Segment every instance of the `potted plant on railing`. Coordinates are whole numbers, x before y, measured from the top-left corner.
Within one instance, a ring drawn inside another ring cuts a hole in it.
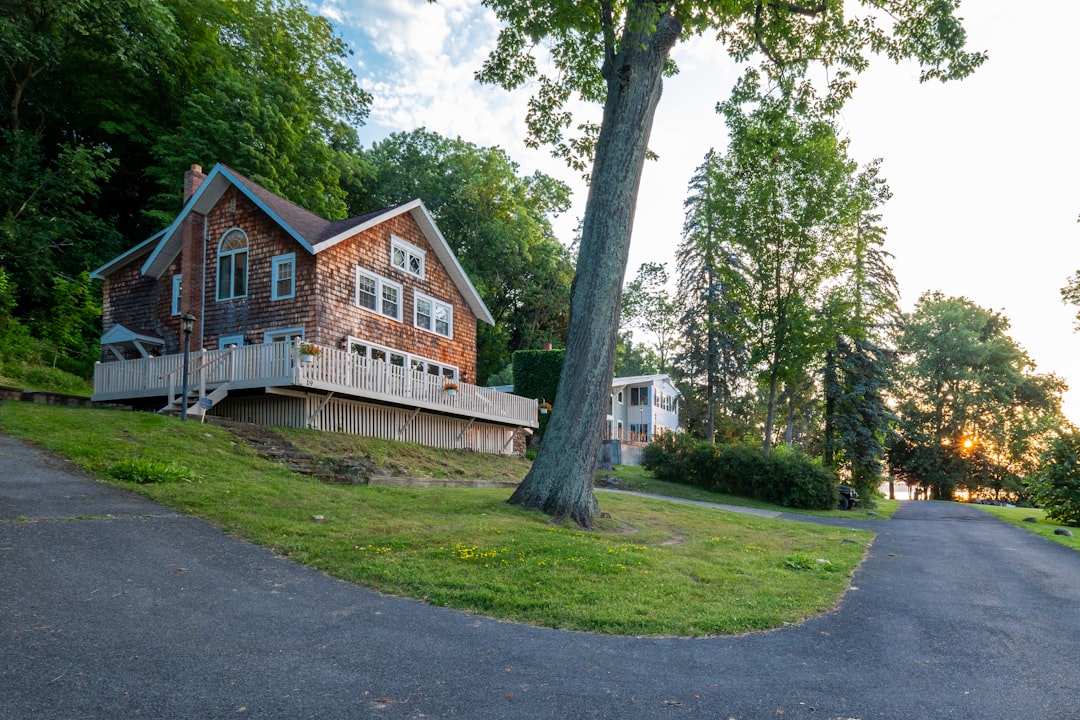
[[[309,363],[313,362],[315,357],[321,354],[321,348],[306,342],[301,342],[298,347],[300,355],[301,362],[305,363]]]
[[[444,384],[443,388],[446,393],[451,397],[456,396],[458,389],[458,383],[451,381],[449,381]]]
[[[549,413],[552,408],[551,404],[545,401],[538,404],[538,408],[540,413],[545,415]]]

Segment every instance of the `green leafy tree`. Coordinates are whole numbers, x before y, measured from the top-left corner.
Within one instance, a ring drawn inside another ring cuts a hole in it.
[[[176,32],[186,39],[185,45],[167,59],[166,77],[155,75],[150,78],[167,89],[166,101],[153,119],[158,129],[152,147],[153,162],[148,172],[161,188],[150,204],[156,219],[171,218],[180,199],[176,181],[193,161],[208,166],[220,161],[230,165],[271,190],[326,218],[337,219],[349,215],[341,180],[355,171],[350,155],[358,149],[349,126],[361,125],[368,113],[371,96],[358,87],[354,72],[346,63],[350,52],[328,19],[311,13],[300,0],[189,0],[164,0],[176,21]]]
[[[1042,457],[1041,468],[1029,479],[1028,484],[1036,502],[1045,509],[1048,517],[1064,524],[1074,526],[1080,526],[1080,436],[1070,430],[1054,438]]]
[[[55,360],[53,364],[71,373],[83,376],[91,375],[93,363],[100,357],[97,342],[101,336],[101,289],[98,283],[91,280],[86,270],[73,279],[57,277],[52,288],[54,304],[46,321],[37,328],[36,334],[51,344]]]
[[[4,362],[24,359],[30,350],[30,337],[28,332],[15,316],[14,311],[16,305],[15,296],[16,286],[4,269],[0,266],[0,362]]]
[[[660,358],[654,349],[647,344],[634,342],[632,333],[620,333],[619,342],[616,349],[614,376],[628,376],[651,375],[661,372]]]
[[[144,172],[149,163],[148,149],[160,127],[155,115],[162,106],[169,106],[169,94],[154,79],[170,76],[168,60],[180,46],[172,13],[159,0],[118,0],[114,2],[72,2],[68,0],[5,3],[0,10],[0,55],[6,71],[0,75],[0,117],[10,133],[0,139],[0,156],[8,156],[21,173],[0,178],[0,187],[9,183],[14,194],[34,179],[62,168],[64,154],[81,153],[100,160],[109,171],[94,178],[98,188],[89,194],[83,185],[76,208],[112,229],[114,237],[96,237],[95,261],[111,257],[121,250],[121,236],[143,238],[150,232],[138,212],[147,197]],[[47,291],[52,283],[19,275],[21,312],[41,315],[36,307],[27,307],[24,286]],[[34,251],[49,254],[48,246],[37,246]],[[33,160],[29,164],[22,153],[29,153]],[[67,273],[73,276],[88,264]]]
[[[58,278],[73,279],[173,220],[180,203],[180,176],[192,164],[227,163],[273,190],[327,217],[345,216],[343,184],[364,174],[356,159],[356,125],[364,120],[370,98],[359,87],[346,61],[348,50],[326,19],[312,14],[300,0],[121,0],[107,1],[36,0],[4,3],[0,11],[0,197],[0,262],[17,284],[15,313],[37,332],[62,308],[52,290]]]
[[[124,80],[145,73],[167,48],[176,46],[177,41],[166,6],[157,0],[113,0],[109,2],[73,2],[69,0],[37,0],[31,1],[6,2],[0,12],[0,57],[5,69],[0,82],[7,101],[0,109],[6,127],[14,131],[27,130],[55,133],[64,127],[82,130],[89,104],[100,108],[114,99]],[[83,87],[76,80],[89,81]],[[124,108],[114,107],[113,111],[122,112]]]
[[[891,256],[882,249],[885,233],[875,209],[891,195],[878,176],[878,163],[873,162],[861,173],[857,187],[864,192],[864,214],[852,231],[848,263],[839,282],[829,289],[825,303],[825,315],[834,335],[834,345],[826,354],[824,372],[823,460],[826,467],[846,471],[857,490],[871,503],[882,478],[883,462],[889,430],[895,418],[885,402],[894,371],[895,352],[890,348],[902,323],[899,307],[899,287],[889,262]]]
[[[749,365],[755,369],[765,397],[763,450],[770,453],[783,404],[786,408],[785,443],[792,444],[797,421],[805,426],[813,411],[812,395],[814,370],[830,343],[830,326],[819,308],[830,283],[836,283],[849,267],[852,239],[860,214],[880,199],[862,190],[865,184],[830,122],[805,116],[785,98],[759,97],[748,88],[747,95],[723,105],[731,136],[727,155],[708,163],[708,193],[692,196],[691,216],[704,215],[705,237],[719,248],[697,246],[725,266],[709,268],[732,290],[743,324],[741,340],[750,351]],[[748,112],[741,104],[749,99],[755,104]]]
[[[50,158],[42,146],[41,136],[25,131],[0,131],[0,143],[12,152],[0,155],[0,263],[17,283],[15,312],[24,318],[48,316],[54,304],[52,289],[55,276],[74,277],[97,261],[102,247],[116,249],[120,243],[118,233],[95,212],[95,204],[103,184],[111,175],[117,165],[116,161],[108,158],[104,148],[68,143],[52,148],[54,155]]]
[[[723,41],[736,61],[747,61],[760,52],[767,71],[785,90],[828,111],[837,109],[854,89],[853,74],[866,68],[868,51],[895,59],[914,58],[922,67],[922,78],[963,78],[983,61],[984,55],[964,51],[965,33],[954,13],[956,5],[935,0],[914,0],[900,4],[866,0],[857,7],[835,0],[812,6],[784,3],[611,1],[485,0],[503,25],[496,45],[478,77],[512,90],[532,81],[537,89],[527,115],[532,142],[547,144],[583,172],[591,159],[590,191],[585,210],[578,266],[572,297],[564,376],[545,442],[534,465],[509,501],[590,527],[597,505],[590,485],[603,422],[617,338],[619,300],[626,264],[637,192],[664,75],[675,70],[669,54],[678,40],[708,33]],[[575,121],[565,107],[574,97],[604,105],[601,123],[577,123],[577,134],[566,134]],[[801,82],[812,68],[828,67],[828,86],[819,97],[810,83]],[[550,72],[542,69],[537,56],[543,50],[550,61]]]
[[[623,290],[620,320],[622,326],[643,331],[652,337],[652,350],[656,357],[655,372],[670,372],[672,358],[678,351],[678,325],[679,309],[675,299],[668,290],[669,279],[665,263],[643,263],[638,269],[634,279],[628,282]]]
[[[478,371],[481,381],[505,367],[516,350],[536,348],[547,342],[564,343],[574,258],[554,236],[549,217],[565,212],[569,204],[569,187],[539,172],[523,177],[517,165],[500,148],[483,148],[459,139],[448,139],[420,128],[411,133],[395,133],[362,154],[369,175],[352,204],[364,211],[390,206],[419,197],[427,206],[496,320],[495,327],[481,325],[478,330]]]
[[[838,338],[836,350],[831,352],[825,375],[825,389],[827,410],[825,460],[826,467],[835,468],[843,464],[848,471],[849,481],[868,505],[872,505],[882,478],[888,430],[895,417],[887,405],[886,394],[891,384],[892,353],[864,339],[849,344],[845,338]],[[839,449],[840,453],[834,453],[833,448]]]
[[[749,399],[754,390],[749,354],[750,329],[742,312],[744,302],[741,259],[731,241],[733,230],[725,223],[726,217],[716,211],[720,198],[728,189],[721,169],[726,160],[711,149],[690,182],[682,238],[676,253],[679,281],[677,300],[682,349],[677,358],[677,378],[688,390],[684,404],[686,425],[708,440],[714,441],[719,433],[730,440],[740,439],[753,423],[747,412]]]
[[[907,315],[898,347],[902,360],[896,386],[898,427],[888,458],[894,474],[912,483],[929,487],[936,497],[950,498],[957,488],[980,490],[980,476],[1005,479],[1031,469],[1053,430],[1065,425],[1060,410],[1060,395],[1065,385],[1053,376],[1036,375],[1029,357],[1008,335],[1009,321],[1001,314],[981,308],[965,298],[948,298],[939,293],[924,293],[913,312]]]

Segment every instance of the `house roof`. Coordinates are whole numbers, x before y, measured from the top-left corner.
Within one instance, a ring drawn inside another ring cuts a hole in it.
[[[191,213],[207,214],[230,187],[236,187],[275,222],[304,249],[314,255],[365,230],[405,213],[409,213],[420,228],[437,256],[476,317],[493,325],[494,319],[421,200],[415,199],[407,203],[340,221],[326,220],[273,193],[225,165],[218,164],[210,172],[170,226],[126,254],[130,255],[156,238],[156,245],[142,266],[143,273],[159,279],[180,252],[182,244],[181,226]],[[113,268],[120,258],[98,269]]]
[[[97,268],[90,273],[90,279],[103,279],[114,272],[151,251],[161,239],[166,231],[162,230],[105,264]]]
[[[651,385],[659,383],[669,385],[675,393],[680,396],[682,394],[674,385],[669,375],[665,374],[656,374],[652,375],[613,377],[612,384],[613,391],[625,387],[639,385]]]
[[[121,324],[115,325],[102,336],[101,345],[121,345],[133,343],[137,341],[154,345],[163,345],[164,341],[154,331],[142,329],[130,329]]]

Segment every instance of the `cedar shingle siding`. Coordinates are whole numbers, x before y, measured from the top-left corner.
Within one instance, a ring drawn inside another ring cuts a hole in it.
[[[197,229],[205,246],[201,290],[184,277],[183,310],[193,313],[200,321],[192,337],[193,347],[216,348],[221,337],[243,336],[245,344],[262,343],[266,332],[302,327],[306,341],[342,349],[349,335],[459,368],[461,380],[475,380],[477,313],[442,263],[427,234],[410,212],[385,211],[387,218],[313,254],[281,222],[304,236],[311,247],[349,227],[349,221],[330,223],[305,212],[228,169],[214,170],[231,181],[202,215],[191,204],[183,222]],[[172,277],[182,270],[184,248],[167,235],[157,247],[127,259],[126,264],[109,264],[95,272],[104,280],[104,330],[119,324],[152,332],[163,340],[165,354],[181,350],[180,319],[172,314]],[[234,227],[245,232],[248,242],[246,296],[218,301],[218,246],[223,236]],[[401,285],[401,322],[357,306],[355,299],[357,266]],[[452,306],[453,325],[450,339],[414,326],[416,291]],[[392,235],[425,252],[425,275],[421,279],[390,265]],[[295,293],[291,298],[272,300],[271,284],[273,257],[294,253]],[[193,192],[206,182],[200,171],[188,188]],[[188,271],[198,283],[198,268]],[[125,356],[135,357],[134,350],[124,349]],[[152,269],[143,268],[149,256]]]

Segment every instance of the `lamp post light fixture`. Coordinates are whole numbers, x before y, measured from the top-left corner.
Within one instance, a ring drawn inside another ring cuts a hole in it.
[[[188,403],[188,382],[189,362],[190,336],[196,319],[190,312],[186,312],[181,317],[181,324],[184,337],[182,379],[182,392],[181,421],[186,420]]]

